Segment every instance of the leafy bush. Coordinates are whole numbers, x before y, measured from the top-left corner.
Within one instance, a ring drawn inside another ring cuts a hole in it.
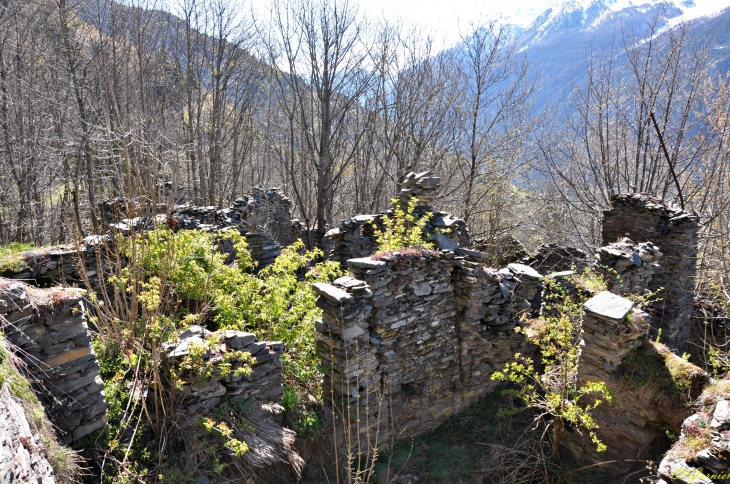
[[[404,210],[402,204],[398,203],[397,199],[392,199],[391,203],[394,208],[392,217],[382,217],[382,222],[384,226],[384,230],[380,230],[373,224],[376,241],[378,242],[378,248],[379,252],[397,251],[408,248],[416,248],[433,249],[433,244],[427,242],[424,236],[424,228],[433,214],[429,212],[419,217],[415,214],[415,210],[418,200],[413,196]]]
[[[184,436],[174,432],[174,392],[163,391],[160,355],[162,343],[176,338],[193,324],[206,325],[210,330],[235,329],[253,332],[261,340],[282,340],[286,346],[284,358],[284,379],[296,386],[307,387],[316,395],[321,378],[314,342],[314,323],[320,316],[311,282],[328,282],[341,275],[338,264],[330,262],[312,264],[323,255],[318,250],[306,251],[301,241],[283,249],[273,265],[257,272],[248,250],[245,238],[235,229],[214,234],[191,230],[175,232],[164,226],[134,237],[118,237],[115,246],[118,252],[109,259],[116,268],[91,307],[95,312],[90,320],[99,333],[93,344],[99,357],[108,399],[110,426],[101,444],[112,458],[116,471],[103,471],[111,482],[144,481],[154,474],[160,480],[179,480],[179,468],[186,462],[180,453]],[[203,422],[208,437],[200,441],[212,447],[202,454],[221,473],[227,466],[220,458],[239,458],[246,450],[245,442],[228,432],[240,409],[233,409],[231,415]],[[210,376],[211,369],[201,362],[205,347],[195,348],[181,364],[181,370],[188,368],[201,382]],[[139,386],[149,389],[158,405],[151,409],[139,395]],[[154,437],[165,445],[153,450],[145,444]],[[172,429],[174,434],[155,436],[159,429]],[[245,365],[235,371],[240,373],[251,369]],[[180,375],[164,375],[173,379]]]
[[[515,354],[515,361],[506,364],[502,371],[495,371],[493,379],[512,383],[516,385],[503,393],[517,397],[528,406],[540,409],[545,417],[553,418],[547,425],[552,427],[552,441],[553,457],[557,460],[559,456],[560,437],[567,421],[586,430],[600,453],[606,448],[594,432],[598,427],[589,412],[605,400],[612,403],[612,397],[604,382],[589,382],[579,388],[575,381],[579,353],[580,309],[584,301],[580,295],[573,302],[559,285],[553,282],[548,287],[544,314],[557,314],[553,316],[546,316],[525,328],[519,328],[529,342],[539,348],[541,372],[533,359],[520,354]],[[584,396],[593,398],[590,403]]]

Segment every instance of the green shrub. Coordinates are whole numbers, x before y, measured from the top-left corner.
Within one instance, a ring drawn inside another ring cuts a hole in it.
[[[164,482],[185,479],[181,469],[185,467],[184,435],[175,426],[175,395],[162,384],[162,377],[178,383],[180,374],[162,375],[159,357],[162,343],[176,338],[193,324],[205,325],[211,330],[234,329],[253,332],[261,340],[282,340],[286,346],[284,354],[284,377],[290,386],[305,387],[317,395],[321,378],[314,342],[314,323],[321,315],[311,283],[328,282],[341,275],[338,264],[330,262],[314,264],[323,254],[319,250],[306,251],[301,241],[285,248],[272,265],[257,272],[243,236],[235,229],[214,234],[192,230],[174,232],[165,226],[134,237],[118,237],[115,247],[119,251],[109,259],[117,269],[91,307],[95,312],[90,320],[99,333],[93,344],[100,361],[109,407],[109,426],[98,445],[112,457],[114,469],[105,469],[102,473],[109,482],[147,481],[151,475]],[[240,433],[231,433],[233,423],[242,431],[240,417],[252,411],[223,401],[198,428],[205,433],[198,443],[207,470],[222,476],[232,461],[247,452]],[[211,377],[212,368],[201,359],[208,346],[217,343],[212,336],[199,348],[195,346],[179,367],[201,382]],[[134,395],[132,381],[142,382],[154,396],[145,400]],[[304,416],[301,428],[306,432],[317,427],[311,416]],[[151,448],[146,444],[151,441],[164,442],[164,446]],[[234,370],[240,374],[250,370],[250,364]],[[233,248],[233,255],[220,249],[224,246]],[[226,359],[217,366],[226,370]],[[243,355],[230,353],[240,362]],[[153,400],[159,402],[152,407],[147,404]]]
[[[373,221],[375,237],[378,244],[378,252],[396,251],[408,248],[414,248],[433,249],[433,244],[428,242],[424,235],[424,228],[433,214],[429,212],[419,217],[414,212],[419,199],[412,197],[405,209],[395,198],[390,201],[394,208],[392,217],[382,216],[383,230],[379,230]]]
[[[547,424],[552,430],[552,443],[553,457],[557,460],[559,456],[560,438],[567,422],[587,430],[598,451],[607,449],[594,432],[598,427],[589,412],[604,401],[612,402],[612,397],[604,382],[589,382],[579,388],[575,379],[579,353],[580,318],[583,299],[579,294],[573,301],[556,282],[548,284],[544,314],[556,314],[536,321],[526,328],[518,328],[530,343],[539,348],[540,364],[536,365],[533,359],[520,354],[515,354],[515,361],[506,364],[502,371],[494,372],[492,379],[513,383],[514,387],[502,392],[520,399],[528,406],[541,410],[544,417],[551,417]]]

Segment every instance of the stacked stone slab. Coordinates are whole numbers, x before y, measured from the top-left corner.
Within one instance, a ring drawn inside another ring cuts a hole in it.
[[[465,390],[464,397],[469,403],[490,391],[495,385],[490,376],[493,371],[502,369],[505,363],[512,360],[516,352],[526,353],[525,339],[514,330],[521,317],[533,314],[533,301],[538,301],[543,289],[541,275],[529,267],[521,264],[511,264],[506,268],[499,271],[491,270],[479,263],[465,260],[454,275],[455,297],[458,310],[457,321],[457,331],[460,347],[460,369]]]
[[[111,230],[128,235],[132,230],[137,232],[148,229],[159,223],[169,223],[171,227],[178,229],[198,229],[208,231],[216,231],[231,227],[237,227],[246,233],[268,233],[276,241],[282,245],[289,245],[302,237],[298,221],[292,219],[292,201],[278,188],[265,189],[254,187],[250,193],[237,198],[231,207],[176,205],[171,207],[164,203],[157,204],[154,208],[149,204],[142,204],[138,201],[132,201],[121,198],[111,199],[101,203],[104,219]],[[133,218],[128,218],[128,214],[133,214]]]
[[[440,180],[429,172],[418,173],[410,173],[403,182],[403,187],[396,198],[396,203],[405,208],[413,196],[418,199],[415,211],[416,215],[421,216],[427,213],[432,214],[424,228],[424,233],[427,238],[434,238],[439,231],[445,231],[436,246],[452,250],[457,246],[467,248],[471,246],[471,242],[466,225],[464,221],[446,212],[434,211],[433,202],[435,195],[440,189]],[[366,257],[378,252],[378,245],[374,235],[375,228],[382,231],[384,227],[382,220],[386,217],[392,217],[393,210],[387,210],[375,215],[360,215],[346,219],[341,223],[340,227],[329,230],[324,237],[331,242],[332,247],[328,254],[329,259],[340,262],[345,267],[349,259]]]
[[[661,270],[660,260],[663,255],[655,245],[650,242],[643,242],[637,245],[625,238],[621,241],[613,243],[599,249],[596,256],[596,262],[592,268],[595,273],[603,275],[608,285],[609,290],[620,293],[644,294],[648,288],[655,271]]]
[[[283,393],[281,355],[284,349],[283,342],[260,342],[253,334],[241,331],[227,330],[211,332],[199,326],[194,326],[180,335],[179,341],[164,343],[162,356],[168,369],[179,375],[183,385],[175,387],[175,391],[181,401],[180,413],[184,417],[183,426],[189,425],[195,416],[206,414],[223,400],[243,401],[254,400],[261,404],[280,403]],[[196,344],[208,346],[202,364],[211,364],[213,377],[203,379],[192,370],[180,370],[179,366],[189,354],[191,346]],[[244,364],[237,358],[226,358],[228,352],[240,352],[251,354],[254,359],[250,375],[236,375],[234,371]],[[231,366],[224,373],[222,365]],[[175,382],[168,382],[171,389]]]
[[[603,291],[585,303],[583,307],[581,352],[579,362],[578,384],[582,384],[588,381],[607,381],[613,371],[634,348],[641,345],[641,338],[648,332],[641,318],[627,318],[634,305],[632,301],[623,298],[607,291]]]
[[[34,381],[39,387],[38,397],[45,408],[51,421],[57,426],[65,443],[72,443],[105,426],[107,421],[106,404],[98,362],[90,344],[91,339],[84,313],[82,301],[83,291],[58,289],[35,289],[17,282],[0,279],[0,319],[6,339],[18,348],[19,356],[24,362]]]
[[[399,433],[405,436],[420,434],[436,426],[444,416],[463,406],[461,396],[456,393],[459,377],[459,355],[455,324],[456,309],[451,280],[452,265],[441,258],[440,254],[426,252],[419,255],[390,255],[374,262],[371,258],[348,260],[351,276],[367,283],[373,294],[369,304],[373,306],[369,319],[370,343],[375,349],[384,392],[391,406],[391,416]]]
[[[332,284],[317,284],[318,306],[323,309],[323,318],[316,324],[315,338],[325,371],[324,394],[347,406],[350,415],[358,415],[360,435],[378,436],[382,443],[392,430],[398,438],[417,435],[435,427],[449,416],[494,388],[491,373],[513,359],[515,352],[525,350],[524,339],[513,330],[519,318],[533,314],[532,302],[539,299],[542,288],[542,277],[529,267],[514,263],[502,271],[487,270],[483,265],[448,251],[406,251],[348,260],[350,276],[339,279]]]
[[[473,249],[489,254],[490,258],[489,264],[496,267],[502,267],[515,262],[524,263],[529,260],[529,254],[527,250],[520,240],[510,234],[495,238],[475,238],[473,241]]]
[[[379,338],[370,330],[369,321],[373,307],[369,304],[372,293],[366,282],[349,277],[342,277],[329,284],[317,284],[313,286],[318,295],[317,306],[322,309],[322,319],[315,323],[315,343],[322,362],[323,374],[323,396],[333,402],[338,413],[344,417],[346,434],[367,438],[369,446],[388,441],[390,429],[388,418],[388,401],[385,397],[377,353]],[[385,263],[373,262],[373,270]]]
[[[112,240],[109,236],[88,236],[77,245],[63,245],[50,248],[36,249],[9,256],[0,260],[0,277],[18,280],[40,287],[49,287],[55,285],[84,286],[87,279],[92,288],[98,288],[101,273],[110,269],[109,261],[98,257],[99,252],[105,252]]]
[[[649,285],[649,290],[653,292],[662,290],[661,298],[653,305],[657,327],[663,329],[663,340],[670,347],[681,353],[687,351],[690,331],[690,319],[692,314],[696,273],[698,230],[698,218],[670,203],[642,194],[619,194],[611,198],[612,208],[604,212],[602,236],[604,246],[627,237],[636,242],[653,242],[663,254],[661,265],[654,273]]]
[[[4,383],[0,388],[0,483],[27,483],[52,484],[56,482],[55,476],[46,454],[46,444],[40,435],[33,432],[30,423],[30,419],[21,403],[12,396],[8,384]]]
[[[302,237],[302,234],[298,227],[298,221],[292,219],[293,201],[285,195],[281,189],[277,188],[266,189],[253,187],[250,193],[235,200],[232,210],[240,211],[242,224],[246,226],[249,231],[270,233],[274,240],[285,246],[290,245]]]

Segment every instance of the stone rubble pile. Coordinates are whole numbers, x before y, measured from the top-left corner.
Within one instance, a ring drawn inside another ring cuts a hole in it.
[[[621,241],[599,248],[593,269],[595,273],[603,275],[608,285],[609,290],[622,293],[644,294],[648,287],[655,271],[660,270],[659,260],[663,255],[658,247],[649,242],[643,242],[637,245],[625,238]]]
[[[636,243],[650,241],[660,248],[663,255],[660,266],[653,273],[648,289],[652,292],[663,290],[660,296],[653,305],[654,321],[663,331],[663,339],[667,345],[681,353],[687,351],[690,332],[690,321],[693,309],[694,292],[696,272],[698,233],[698,217],[685,211],[674,205],[645,195],[635,194],[619,194],[611,198],[612,208],[604,212],[602,235],[604,246],[627,237]]]
[[[658,475],[661,479],[657,484],[677,483],[684,484],[701,484],[722,483],[730,481],[730,401],[726,399],[730,396],[727,391],[727,379],[719,384],[725,391],[714,398],[709,409],[705,408],[700,412],[687,417],[682,425],[680,437],[661,462],[658,468]],[[701,441],[703,434],[708,441],[703,447],[686,450],[688,440]]]
[[[479,251],[489,254],[491,258],[489,264],[496,267],[502,267],[514,262],[525,263],[529,263],[529,254],[527,250],[520,240],[510,234],[508,234],[495,239],[485,238],[475,238],[473,241],[473,249]]]
[[[252,187],[251,193],[236,199],[232,210],[240,212],[241,225],[245,226],[250,232],[262,232],[271,234],[274,240],[285,246],[290,245],[302,237],[298,222],[292,219],[293,201],[278,188],[262,189],[264,188]]]
[[[446,212],[434,211],[433,202],[435,195],[440,189],[440,181],[438,177],[433,177],[429,171],[417,174],[411,173],[407,176],[402,189],[396,198],[398,204],[405,208],[413,196],[418,198],[415,214],[422,215],[428,213],[432,214],[423,230],[427,238],[434,239],[439,248],[453,250],[457,247],[467,248],[471,246],[471,241],[464,221]],[[388,209],[376,215],[360,215],[346,219],[336,228],[329,230],[324,237],[333,244],[328,254],[329,259],[340,262],[344,267],[349,259],[369,256],[378,252],[378,245],[374,235],[375,228],[382,231],[385,227],[382,221],[384,217],[392,217],[393,209]],[[437,232],[444,233],[436,239]]]
[[[63,440],[67,443],[72,443],[105,426],[107,421],[106,404],[102,381],[99,375],[99,365],[90,343],[91,339],[86,320],[82,301],[83,291],[58,289],[34,289],[17,282],[0,279],[0,319],[5,338],[19,349],[19,355],[26,365],[34,382],[44,389],[38,396],[50,419],[59,429]]]
[[[180,335],[179,341],[164,343],[162,358],[167,368],[179,376],[182,382],[180,387],[170,380],[168,384],[182,400],[181,414],[186,417],[183,426],[189,425],[193,417],[206,414],[223,400],[242,401],[251,399],[263,404],[271,402],[280,403],[283,393],[281,355],[284,349],[283,342],[260,342],[253,334],[241,331],[227,330],[211,332],[199,326],[194,326]],[[207,378],[187,369],[183,370],[179,367],[196,345],[205,349],[202,365],[210,365],[212,376]],[[236,370],[246,363],[235,352],[248,353],[254,358],[250,375],[237,375]]]

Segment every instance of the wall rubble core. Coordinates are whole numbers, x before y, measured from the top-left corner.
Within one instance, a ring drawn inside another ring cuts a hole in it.
[[[0,320],[5,338],[19,349],[19,354],[38,389],[37,394],[51,421],[58,429],[61,438],[68,444],[72,444],[106,425],[107,417],[103,382],[99,375],[99,365],[90,343],[91,338],[84,312],[82,297],[84,291],[71,289],[37,289],[15,281],[0,279]]]
[[[167,374],[170,370],[181,377],[182,384],[173,389],[180,402],[180,412],[184,419],[179,424],[186,429],[197,415],[206,415],[209,410],[225,400],[241,402],[251,399],[262,405],[281,403],[283,393],[282,378],[282,362],[281,355],[284,349],[284,342],[260,342],[253,334],[241,331],[227,330],[212,332],[195,325],[180,335],[179,341],[164,342],[162,358]],[[212,375],[208,378],[201,378],[191,370],[181,370],[180,365],[184,358],[189,355],[191,346],[196,344],[205,345],[209,348],[200,364],[210,365]],[[236,375],[234,371],[244,364],[235,354],[239,352],[250,354],[253,358],[250,375]],[[174,384],[168,381],[168,389],[172,390]],[[224,373],[223,366],[229,367]]]

